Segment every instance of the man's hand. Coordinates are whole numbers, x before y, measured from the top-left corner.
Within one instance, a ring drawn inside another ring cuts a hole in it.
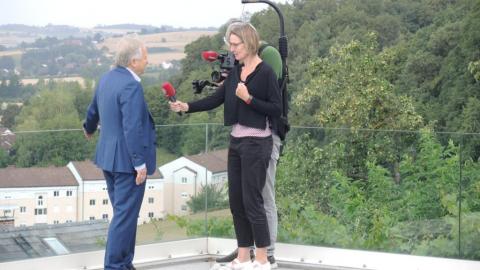
[[[136,183],[137,185],[141,185],[146,180],[147,176],[147,170],[145,166],[143,169],[136,170],[137,174],[136,179]]]

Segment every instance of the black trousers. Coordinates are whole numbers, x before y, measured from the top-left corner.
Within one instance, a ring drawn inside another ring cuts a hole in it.
[[[273,145],[271,136],[263,138],[251,137],[236,138],[231,136],[228,154],[228,173],[229,195],[230,208],[232,213],[238,247],[249,247],[255,245],[260,248],[266,247],[270,245],[269,230],[265,211],[263,203],[262,191],[266,180],[266,174]]]

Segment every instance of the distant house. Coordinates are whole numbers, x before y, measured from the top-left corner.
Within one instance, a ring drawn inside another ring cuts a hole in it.
[[[223,185],[227,180],[227,154],[228,150],[225,149],[196,155],[181,157],[159,167],[160,171],[164,177],[165,212],[177,215],[184,215],[190,213],[186,203],[191,197],[197,195],[201,188],[207,184]]]
[[[12,131],[7,128],[4,127],[0,127],[0,148],[4,149],[5,151],[9,152],[15,142],[16,138],[16,136]]]

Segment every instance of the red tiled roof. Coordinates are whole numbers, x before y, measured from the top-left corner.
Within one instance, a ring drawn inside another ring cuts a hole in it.
[[[221,149],[223,150],[218,150],[206,153],[197,154],[197,155],[186,156],[186,158],[200,165],[205,167],[213,173],[215,173],[227,171],[227,165],[228,149]]]
[[[74,186],[79,186],[73,175],[67,167],[52,167],[39,167],[23,168],[9,167],[0,169],[0,188],[15,188],[38,187]]]

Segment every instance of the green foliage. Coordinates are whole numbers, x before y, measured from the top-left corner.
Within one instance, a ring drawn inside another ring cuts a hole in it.
[[[25,51],[21,59],[21,67],[23,74],[34,76],[80,74],[90,78],[97,77],[99,73],[105,72],[109,68],[110,60],[103,55],[101,50],[97,49],[93,44],[90,39],[79,39],[81,38],[60,40],[52,37],[41,38],[36,40],[31,49]]]
[[[6,101],[10,100],[17,101],[22,101],[27,99],[34,94],[35,89],[33,86],[29,85],[26,86],[21,83],[22,78],[15,74],[9,74],[11,75],[1,77],[0,90],[0,96],[1,100],[5,100]]]
[[[81,161],[92,158],[94,153],[95,145],[94,141],[88,141],[85,139],[82,131],[66,131],[64,132],[43,132],[28,134],[17,134],[17,138],[13,148],[15,165],[19,167],[46,166],[52,165],[57,166],[66,166],[69,161]]]
[[[164,232],[160,227],[159,222],[158,220],[151,218],[150,221],[150,223],[154,226],[155,230],[155,240],[161,240],[163,238]]]
[[[9,161],[9,156],[7,151],[2,148],[0,148],[0,168],[4,168],[8,166],[10,159]]]
[[[214,217],[208,219],[207,226],[207,230],[205,227],[205,220],[192,220],[185,217],[169,216],[168,219],[175,221],[180,228],[185,228],[189,237],[196,237],[203,236],[207,235],[211,237],[215,237],[234,238],[235,234],[233,226],[233,222],[231,217],[220,218]]]
[[[478,243],[469,240],[478,236],[474,228],[479,224],[478,219],[466,217],[478,214],[480,194],[479,164],[468,158],[460,161],[461,149],[450,140],[447,146],[442,146],[432,132],[426,129],[419,134],[418,145],[400,156],[398,172],[400,181],[396,181],[396,175],[389,169],[384,167],[384,163],[370,157],[377,155],[371,150],[366,149],[369,154],[365,158],[367,173],[365,180],[357,180],[348,176],[348,170],[344,170],[340,165],[347,150],[342,142],[342,137],[335,135],[337,139],[325,144],[319,144],[305,136],[294,141],[290,140],[279,165],[277,176],[277,203],[281,219],[279,233],[281,241],[354,248],[437,256],[478,258]],[[461,211],[463,216],[461,226],[462,255],[458,250],[458,216]],[[463,196],[459,196],[460,175],[462,175]],[[461,210],[458,204],[462,200]]]
[[[310,205],[304,208],[288,199],[282,198],[281,200],[277,200],[277,204],[282,210],[282,219],[279,227],[278,238],[280,242],[328,246],[346,246],[351,247],[352,241],[348,233],[348,231],[336,218],[323,214]]]
[[[1,57],[0,58],[0,70],[1,70],[5,69],[9,71],[13,71],[15,67],[15,63],[13,58],[10,56],[3,56]]]
[[[210,185],[203,186],[200,192],[194,196],[193,196],[187,201],[187,205],[192,212],[195,213],[202,211],[205,211],[205,202],[207,202],[207,207],[208,211],[228,208],[228,202],[227,193],[224,187],[219,186],[214,184],[208,184]]]
[[[480,81],[480,59],[479,61],[471,62],[470,62],[468,67],[469,71],[473,74],[474,78],[478,81]]]
[[[15,123],[15,117],[20,113],[21,109],[21,107],[16,105],[17,104],[9,104],[6,108],[6,109],[0,112],[1,116],[2,114],[1,124],[6,127],[11,129],[12,128],[14,127]]]
[[[92,157],[94,149],[94,142],[85,140],[82,131],[78,130],[81,126],[81,122],[78,110],[86,110],[79,108],[85,106],[87,92],[81,89],[79,85],[75,83],[49,83],[40,91],[38,95],[32,98],[29,103],[24,106],[16,119],[16,131],[38,131],[34,133],[17,134],[17,140],[14,146],[14,151],[15,155],[14,160],[16,165],[22,167],[55,165],[58,166],[65,166],[69,161],[84,160]],[[60,131],[67,128],[74,129],[78,129],[75,131]],[[50,130],[43,132],[37,132],[42,130]]]

